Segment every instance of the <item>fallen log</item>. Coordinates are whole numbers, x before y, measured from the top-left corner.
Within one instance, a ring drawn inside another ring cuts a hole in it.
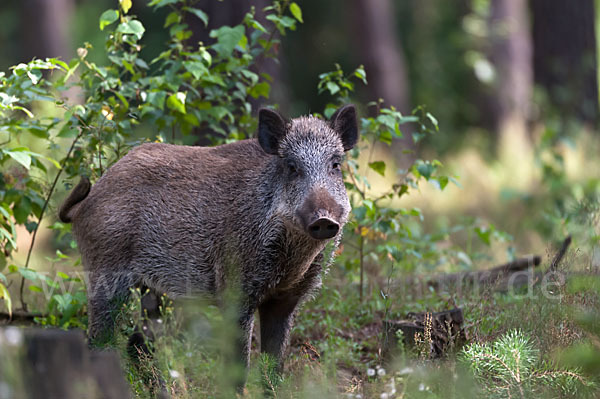
[[[441,286],[472,285],[478,285],[482,286],[489,285],[496,283],[501,279],[518,272],[527,271],[541,265],[541,256],[531,256],[522,258],[494,267],[490,269],[474,271],[454,273],[445,274],[434,276],[426,282],[431,288],[438,288]]]
[[[563,242],[560,249],[559,250],[553,259],[553,260],[548,270],[548,273],[557,271],[559,266],[569,247],[572,241],[572,237],[571,236],[567,236],[567,237]]]

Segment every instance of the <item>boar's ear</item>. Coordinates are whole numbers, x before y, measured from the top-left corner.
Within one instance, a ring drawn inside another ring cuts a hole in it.
[[[279,142],[285,136],[287,121],[277,112],[270,109],[263,108],[259,110],[258,140],[261,147],[266,153],[274,155],[278,154]]]
[[[343,145],[345,151],[352,149],[358,140],[358,131],[355,106],[351,104],[349,104],[338,109],[332,116],[330,120],[330,125],[341,137]]]

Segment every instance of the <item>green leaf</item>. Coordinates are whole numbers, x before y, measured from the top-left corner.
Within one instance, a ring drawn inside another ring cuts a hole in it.
[[[446,176],[439,176],[437,179],[439,183],[441,191],[442,190],[444,190],[444,189],[447,185],[449,181],[449,178]]]
[[[382,176],[385,176],[385,172],[386,166],[385,162],[381,161],[376,161],[368,164],[368,166]]]
[[[180,21],[180,17],[178,13],[174,11],[170,13],[165,20],[164,26],[162,27],[168,27],[173,24],[181,22]]]
[[[16,103],[20,100],[15,96],[6,94],[7,93],[0,92],[0,100],[1,98],[0,104],[6,106],[8,106],[14,103]]]
[[[133,65],[124,59],[123,58],[122,63],[123,67],[129,72],[133,75],[135,74],[135,70],[133,69]]]
[[[43,292],[42,288],[36,285],[30,285],[29,288],[29,290],[34,292],[38,292],[42,293]]]
[[[2,237],[8,241],[13,248],[17,248],[16,239],[16,235],[17,235],[13,220],[12,219],[9,212],[0,205],[0,213],[7,219],[11,229],[10,233],[4,226],[0,225],[0,239]]]
[[[42,73],[38,70],[27,71],[27,76],[30,78],[31,82],[35,85],[39,82],[42,77]]]
[[[439,129],[438,122],[437,120],[431,113],[427,112],[426,115],[427,118],[431,121],[434,126],[436,131],[440,130]]]
[[[300,8],[296,2],[292,2],[289,7],[290,7],[290,11],[295,18],[300,22],[303,23],[302,14],[301,8]]]
[[[262,82],[252,87],[249,91],[249,95],[256,99],[257,98],[261,96],[266,97],[264,98],[269,98],[270,88],[270,84],[266,82]]]
[[[214,45],[215,50],[222,56],[225,57],[229,56],[233,51],[235,47],[242,39],[244,35],[244,26],[240,25],[234,27],[224,26],[218,29],[210,31],[210,38],[217,38],[217,44]]]
[[[393,136],[390,130],[385,130],[380,133],[378,138],[379,138],[380,141],[388,145],[391,145],[392,143]]]
[[[208,69],[202,62],[198,61],[184,61],[183,64],[187,71],[188,71],[193,75],[195,79],[199,79],[200,77],[209,73]]]
[[[135,35],[138,40],[141,39],[145,31],[145,29],[141,22],[137,20],[131,20],[127,22],[121,23],[118,27],[116,31],[125,34],[130,34]]]
[[[77,136],[78,134],[78,130],[67,125],[65,125],[59,132],[56,136],[56,137],[67,138],[73,138]]]
[[[119,2],[123,11],[124,15],[125,13],[126,15],[132,6],[132,0],[119,0]]]
[[[400,124],[411,123],[415,123],[419,121],[419,118],[415,116],[404,116],[400,118],[399,122]]]
[[[128,110],[129,108],[129,103],[125,97],[119,91],[115,91],[114,93],[119,99],[123,105],[125,110]]]
[[[23,152],[23,150],[20,150],[15,149],[11,150],[4,150],[3,152],[8,155],[27,169],[30,169],[31,161],[31,156],[27,153]]]
[[[143,69],[149,69],[149,67],[148,65],[144,60],[140,58],[136,58],[135,60],[135,64],[139,67]]]
[[[491,239],[492,229],[490,229],[486,227],[477,227],[474,229],[479,238],[488,246],[492,245],[491,244]]]
[[[45,139],[48,137],[48,128],[46,128],[39,126],[34,126],[30,126],[28,132],[38,138]]]
[[[152,0],[149,4],[148,2],[148,6],[154,6],[157,8],[163,7],[163,6],[171,4],[174,4],[180,1],[181,0]]]
[[[57,275],[60,277],[65,280],[69,280],[70,278],[70,276],[63,272],[59,271],[58,270]]]
[[[20,201],[14,206],[13,211],[14,216],[17,223],[21,224],[25,223],[32,210],[31,200],[27,197],[21,197]]]
[[[409,189],[407,184],[401,184],[399,189],[398,192],[398,197],[401,197],[402,195],[407,194]]]
[[[19,269],[18,267],[18,272],[26,279],[33,281],[34,281],[38,280],[39,276],[39,275],[36,271],[26,268],[24,268],[20,267]]]
[[[339,86],[335,83],[331,81],[328,81],[326,84],[327,89],[329,90],[331,95],[335,95],[340,90]]]
[[[287,28],[293,30],[295,29],[296,19],[286,16],[280,17],[274,14],[270,14],[266,16],[267,20],[274,22],[276,26],[282,35],[285,35],[285,29]]]
[[[152,92],[149,92],[147,98],[148,103],[152,104],[153,106],[162,110],[164,109],[165,101],[166,97],[166,93],[162,91],[156,91]]]
[[[364,68],[361,64],[361,66],[357,68],[354,72],[354,75],[362,81],[365,85],[367,84],[366,73]]]
[[[117,10],[110,9],[103,12],[100,17],[99,24],[100,30],[102,30],[107,26],[118,20],[119,14]]]
[[[25,226],[27,230],[30,234],[34,232],[38,227],[38,223],[36,222],[30,221],[25,223]]]
[[[425,178],[427,181],[431,177],[436,168],[435,167],[435,166],[430,163],[422,162],[422,161],[417,164],[416,168],[419,174]]]
[[[4,299],[9,315],[9,317],[12,317],[12,304],[10,294],[8,290],[5,285],[0,283],[0,299]]]
[[[170,95],[167,99],[166,103],[168,108],[184,114],[186,113],[185,105],[186,93],[182,92],[177,92],[177,93]]]
[[[190,7],[183,7],[183,10],[189,12],[193,14],[197,17],[204,23],[205,27],[208,26],[209,17],[208,16],[205,12],[199,9],[194,8]]]

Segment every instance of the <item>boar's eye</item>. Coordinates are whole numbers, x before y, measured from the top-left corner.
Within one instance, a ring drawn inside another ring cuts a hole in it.
[[[298,174],[298,170],[295,162],[290,160],[287,163],[288,172],[293,176],[297,176]]]
[[[333,161],[332,165],[332,169],[335,170],[341,170],[341,163],[338,161]]]

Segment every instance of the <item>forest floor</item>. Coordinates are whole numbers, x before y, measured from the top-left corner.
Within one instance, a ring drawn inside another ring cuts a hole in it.
[[[307,302],[297,316],[283,374],[276,373],[272,360],[259,355],[259,338],[255,327],[250,373],[244,397],[319,398],[353,397],[358,398],[406,398],[419,397],[438,398],[503,397],[597,397],[598,376],[593,364],[589,367],[572,357],[573,350],[585,350],[595,336],[588,331],[581,315],[600,315],[600,280],[598,275],[580,274],[564,280],[560,278],[544,281],[534,274],[530,284],[507,291],[493,285],[457,292],[436,289],[394,292],[394,286],[367,289],[364,298],[360,301],[356,284],[341,284],[337,278],[325,278],[323,290],[314,300]],[[184,338],[159,338],[155,346],[157,355],[151,367],[153,375],[162,375],[172,396],[182,398],[224,396],[229,373],[212,349],[225,346],[214,340],[199,347],[193,336],[206,329],[206,323],[196,321]],[[462,309],[464,339],[460,341],[450,338],[442,353],[434,353],[435,335],[431,330],[417,336],[414,345],[405,345],[403,337],[387,337],[383,322],[406,319],[409,312],[439,312],[456,308]],[[521,343],[507,352],[509,361],[513,355],[527,357],[516,362],[517,376],[521,366],[522,379],[499,378],[492,369],[479,373],[476,350],[485,351],[486,345],[491,348],[486,356],[502,356],[502,343],[509,345],[511,336]],[[129,379],[138,395],[149,396],[148,384],[140,376],[139,370],[130,364]],[[214,337],[222,337],[218,325],[213,332]],[[546,261],[540,266],[546,271],[551,262]],[[593,282],[582,290],[582,281]]]
[[[482,285],[446,286],[428,284],[432,277],[422,274],[398,274],[379,287],[373,279],[365,286],[361,300],[357,283],[345,280],[338,269],[325,276],[322,290],[298,312],[283,373],[278,373],[273,360],[260,354],[259,319],[254,329],[250,373],[243,398],[374,398],[587,397],[599,397],[600,370],[596,358],[599,352],[600,276],[579,251],[571,250],[562,263],[556,261],[556,256],[546,256],[536,270],[528,270],[526,283],[506,288],[505,279]],[[126,378],[137,398],[154,397],[159,391],[167,391],[172,398],[239,397],[232,388],[235,372],[226,366],[224,360],[233,347],[234,331],[231,315],[211,304],[193,302],[164,308],[160,319],[151,321],[153,357],[143,357],[139,363],[133,360],[126,346],[131,334],[146,323],[140,316],[140,300],[135,295],[122,312],[119,332],[112,345],[120,355]],[[415,337],[391,333],[385,323],[414,318],[414,314],[443,312],[461,309],[460,336],[447,325],[445,330],[431,321]],[[479,361],[486,358],[500,359],[498,364],[507,364],[506,370]],[[16,325],[37,325],[33,317],[13,320]],[[506,348],[511,338],[515,338],[516,346]]]

